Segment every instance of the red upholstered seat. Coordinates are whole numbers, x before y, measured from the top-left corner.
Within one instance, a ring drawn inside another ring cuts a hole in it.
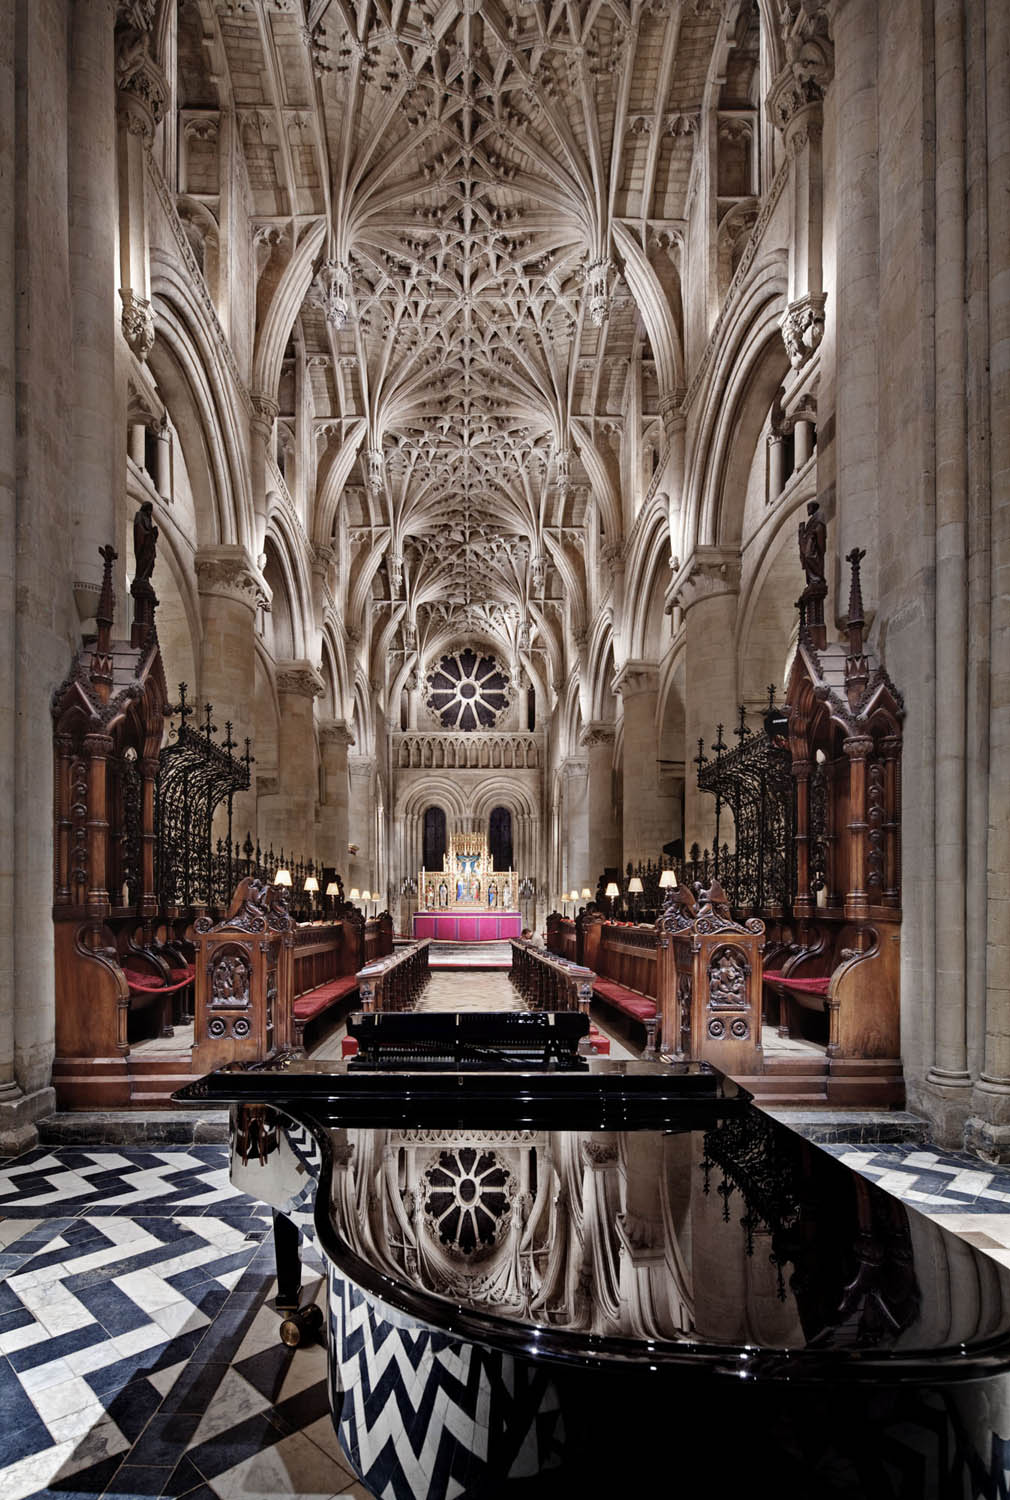
[[[652,1020],[657,1014],[656,1001],[609,979],[597,978],[594,984],[594,993],[636,1019],[641,1021]]]
[[[124,967],[124,972],[130,991],[136,993],[169,993],[182,988],[192,981],[192,971],[182,978],[170,983],[166,983],[158,976],[148,973]],[[176,974],[181,971],[171,971]]]
[[[174,981],[181,985],[192,980],[195,976],[195,965],[187,964],[188,965],[174,966],[170,969]]]
[[[784,976],[780,971],[766,971],[763,976],[765,981],[795,990],[802,993],[826,996],[830,985],[830,976],[805,978],[801,977],[793,978]]]
[[[357,987],[356,975],[351,974],[329,981],[297,998],[294,1003],[293,1013],[296,1020],[307,1021],[320,1014],[330,1006],[354,991]]]

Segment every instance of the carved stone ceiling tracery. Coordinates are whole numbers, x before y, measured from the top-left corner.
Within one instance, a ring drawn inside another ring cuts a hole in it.
[[[351,433],[360,446],[343,482],[364,489],[374,530],[382,532],[390,594],[407,598],[407,620],[502,607],[518,629],[545,588],[547,529],[580,527],[606,468],[619,489],[619,450],[628,361],[643,356],[643,321],[626,281],[628,253],[646,267],[658,241],[668,251],[683,216],[708,62],[721,15],[713,0],[569,0],[447,0],[444,4],[391,0],[220,0],[214,12],[231,75],[254,196],[265,217],[326,215],[328,230],[298,322],[310,369],[319,450],[335,465]],[[333,517],[307,518],[317,541]],[[268,128],[259,120],[272,100],[278,119]],[[259,67],[263,98],[249,97]]]

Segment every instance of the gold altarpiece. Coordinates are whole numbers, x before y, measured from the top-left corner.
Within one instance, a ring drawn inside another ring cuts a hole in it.
[[[421,870],[418,885],[418,910],[432,912],[474,912],[515,911],[518,906],[518,883],[514,870],[500,871],[494,869],[486,833],[452,833],[449,842],[449,850],[443,857],[442,871]]]

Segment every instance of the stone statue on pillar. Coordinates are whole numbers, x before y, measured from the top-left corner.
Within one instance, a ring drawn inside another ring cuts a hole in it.
[[[825,573],[826,525],[817,500],[812,500],[807,505],[808,519],[800,522],[798,535],[800,559],[805,575],[806,585],[799,601],[803,620],[816,649],[823,649],[826,643],[824,620],[824,602],[827,592],[827,583]]]
[[[159,531],[153,520],[153,502],[143,501],[134,517],[133,534],[135,569],[131,592],[134,602],[134,618],[131,633],[131,645],[143,649],[154,630],[154,614],[158,601],[151,581],[154,569]]]

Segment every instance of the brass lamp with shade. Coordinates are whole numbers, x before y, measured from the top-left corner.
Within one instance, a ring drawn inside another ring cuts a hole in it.
[[[589,887],[583,887],[581,891],[581,899],[584,903],[592,900],[592,893]]]
[[[339,894],[339,888],[338,884],[335,880],[328,883],[325,890],[325,897],[329,898],[331,912],[335,909],[336,899]]]
[[[663,894],[677,888],[678,882],[675,871],[671,869],[665,869],[660,873],[659,884],[660,890]],[[664,894],[662,898],[665,903],[671,899],[669,895]]]
[[[610,899],[611,907],[611,920],[614,920],[615,902],[620,893],[619,888],[616,882],[610,881],[605,888],[605,896]]]
[[[351,904],[358,902],[361,898],[360,890],[356,887],[355,887],[350,890],[348,899]]]
[[[367,921],[370,915],[369,909],[373,895],[369,889],[363,889],[361,893],[361,899],[365,906],[365,916]]]
[[[293,884],[290,870],[286,868],[282,867],[277,869],[274,879],[273,884],[279,886],[290,888]]]
[[[575,917],[579,895],[578,888],[572,888],[570,900],[571,899],[573,906],[573,918]]]
[[[643,890],[643,883],[639,877],[635,876],[630,878],[628,885],[628,894],[633,897],[633,912],[635,920],[637,921],[638,911],[638,899]]]
[[[319,883],[317,877],[313,875],[309,875],[304,879],[303,890],[309,897],[309,907],[310,915],[314,915],[314,906],[316,894],[319,889]]]

